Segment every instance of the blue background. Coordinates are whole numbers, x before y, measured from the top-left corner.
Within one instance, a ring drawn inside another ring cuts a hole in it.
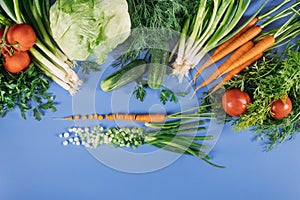
[[[183,156],[170,166],[154,172],[142,174],[130,174],[114,170],[102,164],[93,157],[86,149],[73,146],[66,147],[62,146],[57,134],[74,125],[73,121],[53,121],[52,117],[69,115],[72,111],[72,97],[62,89],[53,83],[49,91],[55,95],[58,103],[56,114],[50,112],[40,121],[36,121],[30,116],[26,121],[21,118],[18,110],[10,113],[0,120],[0,200],[71,199],[196,199],[204,198],[209,199],[277,199],[299,200],[300,196],[300,155],[300,141],[299,137],[276,148],[270,152],[263,152],[260,144],[252,141],[253,134],[249,132],[233,132],[230,126],[226,125],[212,153],[214,162],[225,165],[226,169],[218,169],[210,166],[193,157]],[[251,8],[246,14],[250,14],[256,7],[256,3],[262,1],[253,1]],[[271,2],[267,6],[274,5],[276,1]]]

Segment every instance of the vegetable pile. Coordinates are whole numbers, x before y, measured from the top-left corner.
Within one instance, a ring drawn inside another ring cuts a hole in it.
[[[184,92],[175,94],[164,86],[165,78],[171,67],[171,75],[178,77],[180,83],[194,71],[193,78],[196,93],[200,88],[213,85],[215,88],[209,89],[207,97],[214,93],[223,93],[219,89],[225,86],[226,92],[217,96],[220,104],[236,130],[250,129],[257,133],[257,138],[265,142],[267,150],[271,150],[276,145],[293,138],[300,129],[300,69],[299,65],[300,1],[285,0],[261,14],[267,2],[266,0],[252,16],[242,20],[251,2],[250,0],[193,0],[189,1],[175,0],[170,1],[120,0],[111,1],[65,0],[57,0],[51,5],[49,0],[1,0],[0,5],[0,116],[19,107],[22,116],[26,119],[26,111],[31,110],[36,119],[40,120],[46,110],[55,111],[54,96],[47,93],[51,79],[71,94],[76,94],[82,83],[74,70],[77,61],[82,61],[82,66],[87,65],[86,70],[99,70],[98,66],[106,61],[108,54],[122,43],[127,48],[124,54],[120,56],[114,65],[122,67],[100,81],[100,87],[105,92],[111,92],[133,81],[137,84],[132,94],[141,101],[145,99],[147,87],[160,91],[159,99],[162,103],[177,102],[177,96],[184,96]],[[106,128],[99,126],[88,128],[76,127],[59,136],[65,138],[64,144],[82,145],[88,148],[96,148],[104,144],[113,146],[134,148],[146,144],[177,153],[192,155],[216,167],[223,167],[212,163],[205,151],[208,147],[204,141],[215,139],[210,135],[201,134],[206,130],[205,121],[217,118],[211,104],[207,98],[202,101],[203,105],[173,114],[126,114],[122,113],[77,115],[56,119],[63,120],[125,120],[143,123],[144,127],[121,127]],[[222,64],[199,84],[199,76],[215,63],[223,60]],[[205,58],[214,49],[210,59]],[[149,36],[149,30],[157,33]],[[174,36],[174,32],[179,33],[179,37]],[[284,49],[279,52],[278,47]],[[142,77],[147,73],[147,78]]]
[[[111,87],[113,90],[118,88],[130,82],[136,81],[137,85],[133,92],[137,99],[144,102],[144,100],[148,89],[154,89],[160,92],[161,101],[164,105],[168,101],[177,102],[177,96],[181,96],[185,93],[180,94],[176,94],[164,87],[165,76],[169,73],[167,71],[171,49],[170,42],[173,38],[175,33],[179,34],[185,21],[189,15],[193,14],[195,9],[193,9],[199,5],[199,0],[185,1],[178,0],[170,1],[155,1],[133,0],[128,0],[129,13],[132,25],[132,31],[130,36],[123,45],[125,49],[125,53],[116,61],[115,66],[120,66],[126,68],[115,72],[119,78],[117,79],[111,79],[113,75],[106,78],[101,85],[102,91],[107,91],[108,86],[111,82],[112,86],[119,79],[118,87]],[[139,71],[139,68],[145,69],[144,63],[139,66],[139,61],[135,60],[145,60],[148,65],[144,72]],[[135,65],[135,70],[128,70],[128,76],[118,76],[124,73],[129,66]],[[145,79],[141,77],[147,70],[147,78]],[[120,81],[124,79],[126,81]]]
[[[15,107],[19,107],[23,118],[26,118],[25,111],[31,110],[36,119],[40,120],[44,111],[49,109],[55,111],[55,105],[53,101],[54,97],[46,92],[49,87],[49,81],[47,76],[72,94],[76,93],[81,82],[76,74],[73,70],[74,62],[69,59],[59,48],[53,40],[48,21],[50,5],[50,1],[37,1],[29,0],[21,1],[15,0],[13,1],[5,0],[0,2],[1,7],[0,12],[1,60],[0,82],[1,84],[1,115],[3,116],[8,112],[15,109]]]
[[[233,53],[229,57],[215,72],[201,84],[198,88],[211,84],[215,84],[213,81],[225,75],[222,79],[210,92],[208,96],[215,92],[223,93],[219,89],[224,85],[226,90],[221,100],[214,100],[222,103],[222,107],[229,116],[237,117],[239,118],[228,118],[233,120],[234,130],[244,130],[249,129],[255,132],[258,140],[264,141],[265,149],[269,151],[279,144],[294,138],[295,134],[300,131],[299,126],[299,102],[298,98],[300,94],[299,87],[299,43],[299,35],[300,19],[299,15],[300,7],[300,2],[295,2],[284,9],[278,10],[289,1],[283,1],[281,4],[277,5],[267,12],[258,17],[262,25],[252,27],[264,27],[279,19],[286,19],[271,29],[264,31],[259,30],[259,34],[251,35],[250,40],[240,41],[240,47]],[[238,36],[234,36],[231,45],[235,44],[235,41],[245,39],[247,31]],[[220,45],[212,56],[212,59],[222,51],[222,45]],[[204,68],[210,65],[210,60],[207,64],[203,64]],[[280,11],[273,15],[274,10]],[[281,52],[276,48],[281,47]],[[254,46],[253,42],[257,42]],[[256,48],[261,44],[261,47]]]
[[[257,133],[257,139],[263,140],[266,145],[266,150],[270,150],[277,145],[293,138],[294,138],[295,134],[300,132],[300,103],[299,99],[300,93],[300,69],[299,62],[300,60],[299,43],[293,48],[289,47],[284,53],[274,53],[270,54],[254,64],[253,66],[248,68],[242,73],[224,85],[227,88],[240,88],[249,94],[251,94],[252,99],[252,103],[247,105],[247,111],[238,118],[234,120],[234,128],[237,130],[241,130],[250,129],[256,133]]]

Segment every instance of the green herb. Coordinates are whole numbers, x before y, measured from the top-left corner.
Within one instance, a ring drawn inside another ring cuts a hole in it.
[[[134,88],[133,95],[135,95],[136,99],[142,102],[144,101],[146,94],[146,88],[148,88],[148,85],[146,81],[140,81],[142,82],[138,83],[136,87]]]
[[[172,91],[164,87],[160,90],[160,102],[165,105],[168,101],[171,102],[177,103],[178,102],[178,98],[175,96],[179,96],[183,97],[187,95],[187,93],[185,92],[181,92],[175,93]],[[147,93],[147,90],[145,89],[149,88],[148,84],[146,80],[137,80],[137,84],[132,94],[136,97],[136,99],[142,102],[144,101]]]
[[[83,73],[88,74],[90,74],[91,70],[93,72],[97,72],[101,71],[101,68],[100,68],[98,63],[94,61],[90,61],[86,60],[88,61],[84,61],[80,63],[80,66],[83,72]]]
[[[184,21],[189,15],[195,12],[194,8],[198,6],[199,2],[198,0],[185,1],[179,0],[166,1],[164,0],[155,1],[141,0],[127,0],[129,8],[129,12],[131,20],[132,26],[132,30],[131,35],[128,39],[130,45],[127,47],[129,51],[120,57],[119,63],[123,63],[129,60],[133,60],[137,58],[144,50],[148,51],[150,49],[146,49],[150,44],[158,49],[161,45],[161,41],[167,39],[166,41],[170,41],[170,34],[175,31],[181,31]],[[149,32],[144,32],[139,29],[146,28],[165,29],[165,34],[154,34],[152,38],[149,38]]]
[[[176,103],[178,102],[178,100],[174,93],[175,92],[173,92],[170,90],[164,88],[164,90],[163,88],[160,94],[160,101],[165,105],[167,101],[173,102]]]
[[[33,115],[37,120],[41,120],[41,116],[45,113],[46,110],[56,111],[54,97],[46,91],[49,89],[49,81],[41,71],[32,64],[26,71],[14,75],[7,72],[0,66],[0,116],[3,117],[10,111],[13,111],[17,106],[20,110],[21,114],[24,119],[26,119],[26,112],[31,110]]]
[[[299,64],[300,60],[299,43],[298,46],[294,46],[294,50],[287,46],[287,50],[282,53],[271,53],[260,61],[256,63],[251,67],[247,68],[244,72],[237,76],[232,80],[225,84],[226,88],[240,88],[252,95],[252,103],[247,107],[247,112],[234,121],[234,126],[235,130],[243,130],[249,128],[257,134],[257,139],[260,139],[266,142],[266,150],[269,151],[277,145],[293,138],[296,133],[300,131],[300,66]],[[286,117],[282,119],[273,119],[270,114],[271,104],[276,100],[285,96],[288,95],[292,101],[293,109],[291,113]]]

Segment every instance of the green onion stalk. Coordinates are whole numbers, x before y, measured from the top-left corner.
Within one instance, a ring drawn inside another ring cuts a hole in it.
[[[82,82],[77,75],[73,69],[76,64],[76,62],[69,59],[60,49],[58,45],[54,42],[51,31],[50,26],[49,20],[50,0],[11,0],[4,0],[0,2],[1,9],[0,14],[0,23],[6,26],[9,26],[15,23],[18,24],[25,23],[31,25],[34,29],[37,35],[37,39],[36,43],[29,51],[32,56],[33,63],[40,68],[42,72],[63,88],[67,90],[71,95],[75,94],[78,90]]]
[[[170,57],[171,62],[177,51],[177,56],[173,64],[173,74],[178,76],[180,83],[184,76],[188,76],[191,69],[195,68],[204,57],[208,53],[213,49],[228,40],[248,24],[254,17],[258,17],[260,21],[265,22],[260,26],[264,27],[279,19],[292,15],[294,13],[293,9],[299,4],[297,3],[273,16],[276,10],[277,11],[284,5],[292,0],[285,0],[279,4],[274,6],[268,11],[258,16],[259,13],[264,7],[268,1],[264,1],[257,11],[240,26],[236,28],[247,9],[251,1],[249,0],[214,0],[211,2],[202,0],[199,5],[197,14],[191,17],[186,21],[177,45],[174,49]]]

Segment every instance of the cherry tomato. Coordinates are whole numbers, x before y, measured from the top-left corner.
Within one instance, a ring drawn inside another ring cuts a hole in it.
[[[292,103],[289,97],[287,95],[284,100],[280,99],[279,99],[272,103],[271,108],[271,114],[274,119],[281,119],[289,115],[289,114],[292,110]]]
[[[14,24],[16,25],[12,25],[8,30],[6,37],[8,43],[12,45],[15,49],[16,50],[26,51],[30,49],[36,42],[36,35],[34,30],[30,25],[26,24]],[[13,45],[15,43],[18,45]]]
[[[222,104],[223,108],[228,115],[233,116],[239,116],[244,113],[245,113],[247,109],[246,106],[247,104],[251,103],[251,101],[250,97],[246,92],[242,91],[239,89],[232,89],[225,92],[222,98]]]
[[[4,63],[3,65],[6,70],[12,73],[17,73],[24,70],[25,69],[30,65],[30,57],[27,51],[15,51],[13,55],[9,55],[8,53],[4,54],[3,55]]]

